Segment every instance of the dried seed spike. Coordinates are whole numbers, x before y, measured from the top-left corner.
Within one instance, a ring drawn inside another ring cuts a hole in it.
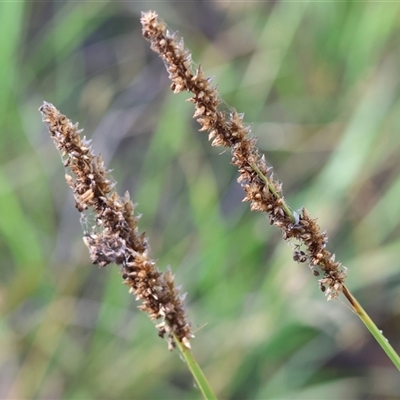
[[[209,131],[209,139],[212,146],[219,146],[230,147],[232,152],[232,164],[238,167],[240,175],[238,181],[246,192],[245,201],[249,201],[251,210],[267,212],[271,223],[279,227],[284,233],[284,237],[294,238],[305,244],[307,260],[313,265],[319,264],[326,273],[337,269],[330,260],[331,254],[325,250],[327,237],[305,208],[295,213],[291,211],[284,201],[282,194],[282,184],[274,176],[272,167],[267,167],[264,157],[260,155],[256,145],[256,138],[251,135],[251,128],[243,123],[243,114],[238,113],[235,109],[228,107],[229,111],[217,110],[216,106],[224,102],[219,97],[218,90],[210,86],[210,80],[205,77],[200,64],[195,73],[170,73],[173,88],[186,88],[193,94],[189,101],[195,104],[195,117],[201,126],[199,131]],[[165,26],[159,21],[155,12],[142,17],[143,34],[145,38],[151,41],[151,48],[158,53],[164,61],[168,71],[187,71],[186,67],[180,53],[184,51],[187,55],[191,53],[183,49],[175,37],[170,45],[163,47],[158,44],[165,39]],[[330,287],[338,282],[337,291],[329,292],[332,297],[344,285],[344,277],[335,276],[333,284],[324,284],[320,287]],[[323,254],[322,258],[314,256]],[[256,191],[252,184],[256,184]],[[256,195],[258,190],[260,196]]]
[[[113,189],[114,181],[108,176],[109,172],[105,167],[101,155],[96,156],[88,146],[86,139],[81,139],[77,131],[77,124],[73,124],[50,103],[45,102],[39,109],[56,146],[63,156],[68,156],[68,161],[63,163],[69,169],[65,179],[73,190],[77,208],[82,214],[81,222],[85,230],[83,240],[89,251],[92,262],[102,267],[112,263],[121,264],[121,272],[124,283],[130,286],[129,292],[135,294],[136,298],[143,301],[139,308],[147,313],[151,319],[163,319],[171,334],[169,338],[169,347],[173,349],[174,343],[173,334],[183,343],[187,344],[192,336],[189,325],[186,320],[183,301],[180,297],[178,289],[174,286],[172,274],[168,272],[164,275],[155,268],[155,263],[149,256],[149,248],[147,239],[144,233],[140,234],[137,229],[138,216],[133,216],[134,206],[130,200],[128,191],[122,199]],[[93,226],[88,223],[88,214],[83,214],[86,209],[95,215]],[[160,336],[164,336],[165,328],[160,328],[159,332]],[[154,20],[151,16],[147,16],[148,20],[154,25]]]

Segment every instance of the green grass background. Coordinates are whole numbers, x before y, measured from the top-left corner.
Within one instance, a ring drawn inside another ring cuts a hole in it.
[[[285,197],[294,210],[305,205],[329,234],[329,248],[349,268],[348,285],[396,349],[400,352],[400,4],[387,2],[260,2],[184,1],[142,2],[96,1],[0,2],[0,163],[0,399],[197,399],[201,396],[177,351],[170,353],[146,315],[138,311],[114,265],[101,270],[91,264],[82,240],[82,231],[60,160],[37,111],[43,100],[51,102],[73,121],[78,121],[112,170],[120,195],[129,190],[142,216],[140,226],[149,236],[153,256],[162,270],[170,265],[183,292],[187,292],[187,311],[196,336],[192,343],[194,353],[220,399],[400,399],[399,374],[357,318],[341,300],[327,303],[308,267],[293,262],[290,249],[264,215],[250,212],[227,151],[211,147],[192,119],[193,110],[186,94],[172,95],[164,66],[141,35],[140,12],[152,9],[181,34],[208,76],[213,76],[226,103],[245,113],[261,148],[283,184]]]

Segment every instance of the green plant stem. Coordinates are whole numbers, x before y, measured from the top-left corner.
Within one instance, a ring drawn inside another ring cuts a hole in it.
[[[378,328],[370,317],[345,285],[343,288],[343,293],[346,298],[349,302],[351,306],[354,311],[359,317],[371,333],[382,348],[399,371],[400,371],[400,357],[389,343],[387,338],[385,338],[382,332]]]
[[[359,317],[368,329],[396,367],[400,372],[400,357],[389,343],[382,333],[356,299],[351,293],[349,289],[344,285],[343,288],[343,293],[353,310]],[[276,191],[274,187],[268,179],[259,169],[255,164],[249,164],[263,182],[267,185],[270,192],[277,198],[281,198],[281,196]],[[287,215],[294,221],[295,217],[292,211],[283,199],[282,200],[282,207]]]
[[[281,198],[282,202],[282,207],[286,215],[287,215],[294,223],[296,219],[293,212],[283,199],[275,189],[275,188],[268,179],[259,169],[255,164],[250,164],[251,168],[255,171],[260,179],[267,185],[270,192],[277,198]]]
[[[212,389],[208,381],[199,365],[193,355],[191,351],[181,343],[174,334],[174,338],[177,345],[188,366],[188,367],[194,378],[198,387],[202,394],[204,399],[209,400],[218,400]]]

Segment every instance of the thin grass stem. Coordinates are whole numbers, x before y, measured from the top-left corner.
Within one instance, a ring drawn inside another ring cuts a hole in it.
[[[346,285],[343,285],[342,291],[349,303],[352,309],[358,316],[393,363],[400,372],[400,357],[391,345],[388,340],[378,328],[368,314],[350,291]],[[268,179],[259,169],[256,165],[250,163],[250,165],[262,181],[267,184],[269,189],[273,195],[279,198],[280,196],[274,189],[273,185],[271,185]],[[282,198],[282,207],[287,215],[294,221],[295,217],[292,211]]]
[[[237,167],[240,174],[238,181],[246,193],[245,201],[250,201],[250,209],[267,213],[271,224],[280,227],[284,240],[296,240],[298,244],[294,248],[293,259],[301,263],[307,263],[315,276],[324,275],[318,281],[321,291],[325,293],[328,300],[333,300],[343,293],[351,306],[395,365],[400,371],[400,360],[398,355],[345,285],[347,270],[340,261],[335,261],[335,255],[327,250],[328,237],[326,232],[321,232],[320,226],[304,207],[298,213],[290,209],[283,197],[282,184],[273,177],[273,168],[267,165],[265,159],[255,145],[256,139],[252,136],[250,127],[244,124],[242,115],[232,108],[229,113],[218,110],[218,105],[222,103],[217,88],[210,85],[211,79],[205,77],[201,67],[193,68],[191,52],[184,47],[183,40],[178,40],[177,34],[171,34],[155,12],[150,11],[142,14],[142,35],[151,42],[151,49],[160,55],[163,60],[172,82],[171,89],[176,93],[187,91],[193,95],[189,100],[196,106],[194,116],[201,126],[200,131],[208,131],[212,146],[220,146],[231,148],[232,158],[231,163]]]
[[[351,293],[345,284],[343,288],[343,293],[346,298],[350,304],[354,312],[358,315],[361,320],[390,359],[400,372],[400,357],[394,349],[390,344],[388,340],[378,328],[361,305]]]
[[[102,267],[114,263],[121,266],[121,272],[124,282],[142,303],[139,307],[142,311],[147,312],[152,320],[163,320],[157,326],[160,337],[167,336],[170,351],[177,345],[205,399],[217,399],[205,376],[190,350],[190,340],[193,336],[186,318],[183,302],[184,296],[179,296],[179,290],[175,287],[174,278],[170,270],[163,273],[157,270],[155,261],[149,258],[149,246],[146,236],[138,232],[137,224],[139,217],[134,215],[134,206],[127,192],[122,199],[113,189],[115,185],[100,156],[96,156],[85,137],[81,138],[81,130],[51,104],[45,102],[39,109],[56,146],[61,152],[64,165],[72,175],[66,174],[67,183],[73,189],[77,210],[82,213],[81,220],[87,221],[85,211],[90,210],[96,213],[96,225],[92,226],[84,234],[84,242],[88,246],[92,262]]]
[[[212,389],[206,377],[203,372],[192,353],[191,350],[184,346],[182,344],[179,340],[175,340],[175,342],[185,360],[190,371],[197,385],[203,396],[207,400],[216,400],[217,398]]]
[[[296,218],[293,211],[290,208],[284,200],[279,194],[276,190],[274,186],[260,170],[255,164],[251,163],[250,164],[251,168],[255,171],[261,180],[267,185],[269,190],[273,195],[276,199],[281,199],[282,203],[281,206],[287,216],[294,222],[296,221]]]

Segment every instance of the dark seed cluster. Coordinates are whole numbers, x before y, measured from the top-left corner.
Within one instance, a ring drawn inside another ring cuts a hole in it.
[[[178,42],[177,35],[169,32],[163,22],[159,20],[155,12],[150,11],[142,14],[141,20],[143,36],[151,42],[151,49],[158,53],[163,60],[172,82],[171,89],[176,93],[187,91],[193,93],[189,101],[195,104],[195,111],[194,116],[201,126],[200,131],[208,131],[213,146],[222,146],[230,148],[232,153],[232,164],[236,166],[240,174],[238,181],[246,192],[244,200],[250,202],[250,210],[268,213],[270,223],[280,228],[284,239],[296,241],[293,257],[298,262],[307,262],[315,275],[319,274],[318,269],[323,273],[323,277],[319,280],[320,289],[326,293],[328,300],[336,298],[343,288],[346,275],[346,270],[326,248],[327,236],[325,232],[321,232],[318,224],[310,216],[304,207],[299,213],[292,212],[285,203],[282,193],[282,184],[274,178],[272,167],[268,166],[263,155],[261,157],[256,146],[256,138],[251,135],[250,127],[245,125],[243,121],[243,115],[233,110],[229,113],[219,110],[218,106],[221,102],[217,88],[210,85],[211,79],[204,76],[201,67],[193,68],[191,53],[185,48],[182,38]]]
[[[127,192],[122,199],[113,189],[116,184],[110,177],[100,156],[95,155],[90,146],[90,142],[80,136],[81,130],[51,104],[45,102],[39,109],[56,146],[60,150],[64,164],[67,170],[66,179],[74,194],[77,210],[83,214],[83,219],[86,219],[85,212],[94,212],[95,218],[93,226],[88,226],[84,234],[84,241],[89,250],[92,262],[102,267],[112,263],[120,265],[124,282],[141,302],[139,308],[149,314],[152,320],[163,320],[157,326],[160,337],[167,335],[170,349],[175,345],[174,336],[186,346],[190,348],[191,331],[185,315],[183,300],[174,284],[174,278],[170,271],[162,273],[157,270],[155,263],[149,256],[149,247],[146,236],[138,232],[137,224],[139,217],[134,215],[134,207]]]

